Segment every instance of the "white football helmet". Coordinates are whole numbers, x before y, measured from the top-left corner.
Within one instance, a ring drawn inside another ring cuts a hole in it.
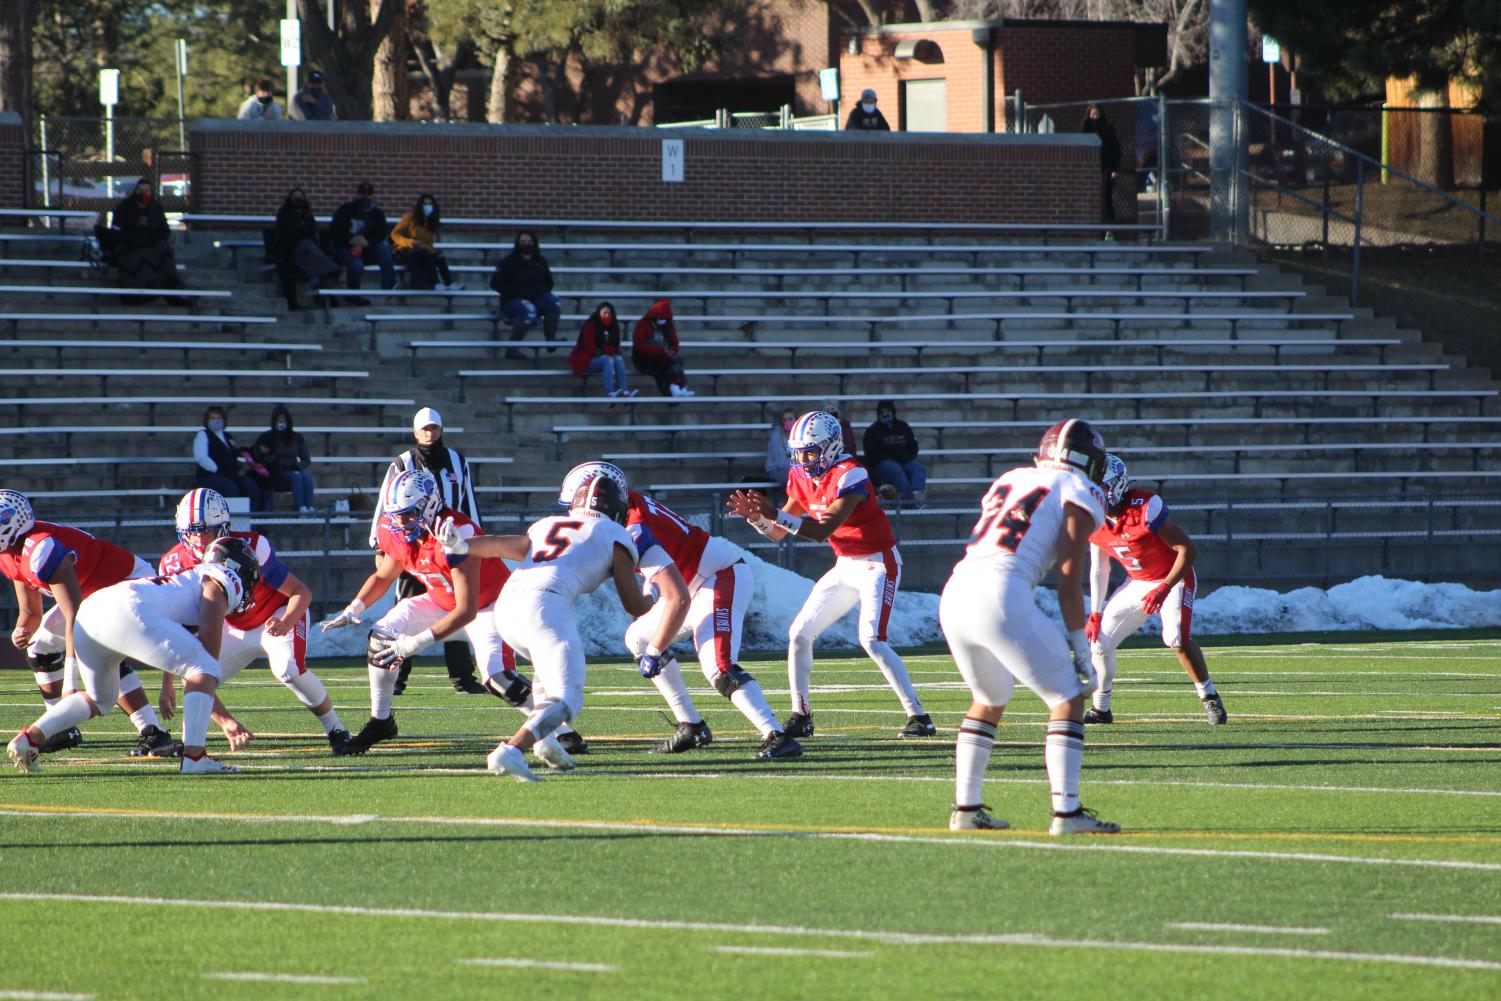
[[[382,511],[385,525],[392,533],[410,543],[418,541],[424,530],[431,531],[442,504],[436,481],[427,470],[405,470],[390,480],[382,497]]]
[[[16,545],[35,525],[34,511],[28,498],[19,492],[3,488],[0,492],[0,551],[7,551]]]
[[[1119,509],[1124,502],[1126,492],[1132,488],[1134,481],[1129,475],[1125,461],[1115,455],[1107,453],[1104,474],[1101,484],[1105,494],[1107,512]]]
[[[629,486],[625,473],[618,467],[611,463],[600,460],[593,460],[575,466],[565,476],[562,482],[558,498],[558,504],[567,507],[571,505],[580,486],[589,478],[595,476],[604,476],[616,482],[621,489],[621,493],[628,496]]]
[[[812,411],[801,416],[794,423],[787,437],[787,451],[790,462],[799,467],[811,478],[816,479],[829,470],[836,462],[845,457],[841,424],[838,419],[823,411]]]
[[[175,520],[178,539],[187,546],[196,558],[202,559],[204,549],[210,540],[227,536],[231,529],[231,515],[225,498],[217,491],[207,488],[197,488],[185,494],[177,504]],[[208,541],[203,541],[202,536],[208,536]],[[193,537],[198,537],[197,545]]]

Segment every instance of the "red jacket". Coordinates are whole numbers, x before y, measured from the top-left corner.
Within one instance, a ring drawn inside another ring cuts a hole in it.
[[[652,357],[675,356],[679,349],[679,339],[673,322],[670,300],[662,299],[653,304],[634,327],[633,346],[633,353]],[[655,322],[658,318],[667,321],[661,330],[663,344],[655,343],[657,334]]]
[[[615,355],[619,354],[620,338],[620,327],[619,320],[607,327],[599,322],[596,314],[585,321],[581,329],[576,343],[569,356],[569,364],[575,375],[584,376],[588,374],[588,366],[596,354]]]

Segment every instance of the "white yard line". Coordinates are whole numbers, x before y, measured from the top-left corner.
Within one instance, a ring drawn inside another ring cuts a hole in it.
[[[581,963],[554,961],[546,961],[523,958],[475,958],[458,960],[461,965],[504,968],[534,969],[569,972],[612,973],[620,971],[618,966],[600,963]]]
[[[1388,919],[1397,920],[1448,923],[1494,925],[1501,925],[1501,916],[1491,915],[1448,915],[1417,913],[1393,913],[1388,915]]]
[[[215,972],[202,975],[207,979],[227,981],[277,983],[336,986],[343,985],[358,985],[366,982],[365,978],[334,976],[283,974],[256,972]]]
[[[1302,927],[1200,922],[1169,922],[1164,924],[1164,928],[1171,929],[1232,932],[1239,933],[1302,935],[1328,935],[1330,930],[1325,927]]]
[[[95,996],[91,994],[5,989],[0,989],[0,999],[7,1001],[91,1001]]]
[[[847,959],[854,958],[868,958],[874,956],[874,952],[864,951],[825,950],[769,947],[734,946],[715,946],[713,951],[720,954],[784,957],[807,957]]]
[[[508,912],[435,911],[411,908],[377,908],[356,906],[260,901],[205,900],[66,894],[29,894],[5,893],[0,899],[101,903],[133,906],[176,907],[230,910],[330,914],[359,917],[565,925],[618,928],[843,939],[916,946],[955,945],[1006,946],[1217,955],[1276,957],[1501,971],[1501,962],[1453,957],[1248,946],[1230,946],[1059,938],[1031,933],[947,934],[707,922],[592,915],[566,915]]]

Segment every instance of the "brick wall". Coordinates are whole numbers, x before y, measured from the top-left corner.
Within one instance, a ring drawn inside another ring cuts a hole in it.
[[[911,30],[894,29],[857,35],[858,52],[852,55],[845,51],[840,57],[841,117],[847,116],[866,87],[876,91],[878,104],[894,131],[902,127],[902,83],[908,80],[945,79],[948,129],[952,132],[984,132],[986,124],[983,103],[985,49],[975,43],[970,28],[944,30],[915,25]],[[943,62],[923,62],[916,59],[897,59],[894,54],[899,44],[910,39],[932,41],[942,53]]]
[[[20,116],[13,112],[0,112],[0,206],[21,208],[24,204],[26,163],[26,137]]]
[[[290,187],[303,186],[316,209],[326,213],[351,196],[359,180],[371,179],[388,214],[403,212],[421,191],[437,192],[449,216],[755,221],[1090,222],[1097,218],[1097,142],[1081,136],[931,135],[677,130],[592,127],[425,125],[409,123],[249,123],[204,119],[192,125],[194,210],[209,213],[272,213]],[[661,182],[661,141],[667,137],[685,140],[685,182]]]
[[[1134,96],[1135,27],[1129,24],[1109,23],[1083,26],[1070,24],[1051,26],[1046,22],[1007,23],[996,31],[998,55],[997,88],[1003,94],[1013,94],[1020,88],[1027,104],[1076,101]],[[1076,129],[1076,122],[1058,123],[1059,128]]]

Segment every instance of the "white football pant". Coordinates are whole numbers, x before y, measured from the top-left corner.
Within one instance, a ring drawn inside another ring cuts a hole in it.
[[[940,625],[959,670],[971,690],[975,701],[991,707],[1006,707],[1018,680],[1053,708],[1074,698],[1082,691],[1063,630],[1037,607],[1030,584],[1016,575],[979,568],[952,574],[942,593],[939,609]]]
[[[495,604],[492,623],[507,644],[531,662],[534,671],[532,696],[534,708],[525,725],[538,741],[549,736],[563,724],[576,719],[583,706],[586,669],[584,641],[579,633],[573,603],[556,592],[510,586],[505,588]]]
[[[274,636],[267,632],[265,623],[250,630],[241,630],[226,624],[221,642],[220,664],[222,681],[228,681],[264,654],[273,675],[291,690],[304,706],[311,709],[321,704],[327,697],[326,689],[317,676],[306,668],[307,633],[310,627],[309,615],[305,612],[292,631],[280,636]]]
[[[1091,646],[1091,658],[1098,676],[1098,686],[1092,702],[1098,709],[1108,709],[1111,705],[1114,675],[1116,671],[1116,651],[1120,643],[1135,633],[1150,617],[1142,607],[1142,599],[1162,582],[1129,579],[1110,596],[1102,613],[1099,637]],[[1161,636],[1165,646],[1176,649],[1190,639],[1193,604],[1196,590],[1196,576],[1190,568],[1181,581],[1169,591],[1158,613],[1162,622]]]
[[[66,619],[60,607],[54,604],[44,613],[41,623],[32,638],[26,652],[33,656],[66,653]],[[124,579],[133,579],[155,576],[155,570],[137,556],[132,570]],[[65,672],[61,677],[64,692],[78,690],[80,682],[75,669],[71,676]],[[45,680],[60,680],[57,676],[48,675]],[[38,682],[44,677],[38,673]]]
[[[75,622],[74,643],[84,690],[102,714],[107,713],[119,696],[119,665],[125,659],[183,678],[201,674],[217,679],[220,675],[219,665],[198,640],[182,625],[134,599],[133,591],[98,591],[83,602]]]

